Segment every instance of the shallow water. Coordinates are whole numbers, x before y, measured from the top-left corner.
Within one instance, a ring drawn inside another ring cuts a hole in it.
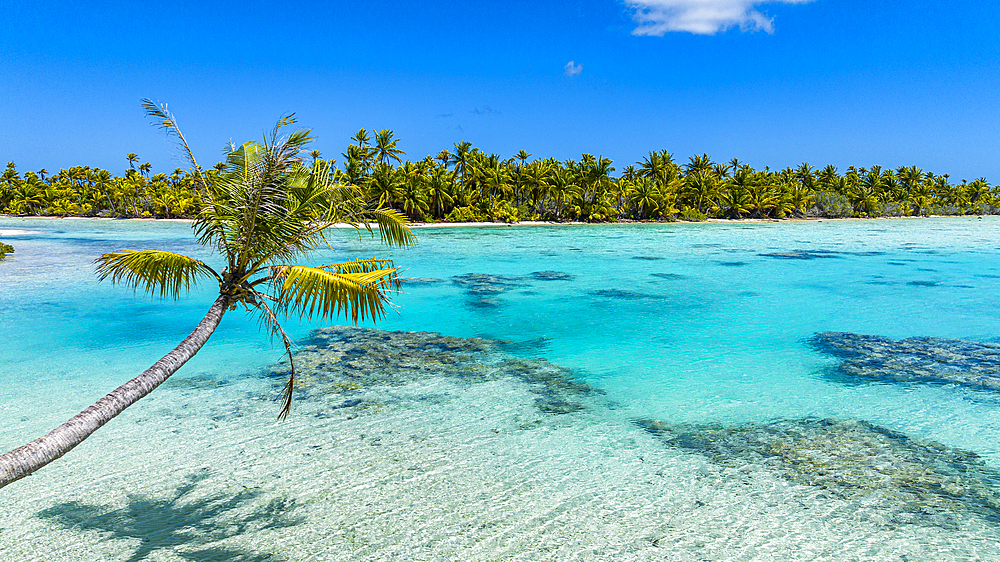
[[[229,312],[209,344],[174,378],[68,455],[0,493],[0,557],[6,559],[219,560],[518,559],[957,560],[998,557],[999,523],[991,503],[1000,466],[1000,391],[954,384],[850,379],[836,369],[841,360],[809,344],[821,332],[1000,341],[995,317],[1000,309],[1000,220],[991,217],[791,223],[616,225],[420,229],[415,248],[388,250],[347,230],[330,237],[336,253],[317,254],[313,262],[391,255],[411,280],[378,328],[507,341],[476,360],[495,374],[471,382],[414,354],[394,362],[420,375],[351,381],[326,366],[327,390],[300,395],[289,422],[274,422],[282,352],[238,312]],[[0,263],[0,446],[9,449],[42,434],[146,367],[186,336],[212,302],[211,286],[171,303],[96,282],[91,261],[102,252],[123,248],[162,248],[213,260],[182,223],[0,219],[0,234],[17,249],[11,261]],[[794,450],[780,467],[767,449],[731,445],[732,435],[755,434],[826,418],[867,424],[890,436],[863,482],[883,482],[840,491],[818,477],[790,477],[786,462],[821,473],[871,449],[866,433],[829,434],[820,457]],[[571,400],[584,408],[544,408],[548,384],[524,375],[524,361],[536,358],[598,391]],[[648,430],[650,420],[689,432],[727,435],[724,460],[713,446],[685,447]],[[916,471],[929,487],[966,486],[943,501],[900,492]],[[291,320],[287,326],[308,351],[310,327]],[[969,459],[978,475],[971,489],[954,458]]]

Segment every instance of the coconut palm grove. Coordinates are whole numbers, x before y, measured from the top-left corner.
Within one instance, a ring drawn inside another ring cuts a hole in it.
[[[390,129],[370,132],[361,128],[339,159],[327,159],[314,150],[308,164],[329,169],[333,181],[360,187],[367,202],[400,211],[415,222],[515,222],[529,220],[600,222],[647,220],[764,219],[816,217],[888,217],[941,215],[996,214],[1000,209],[1000,192],[984,178],[959,180],[914,166],[885,169],[877,165],[840,170],[835,166],[815,167],[807,163],[778,170],[758,170],[736,159],[718,163],[705,153],[680,162],[667,150],[652,151],[639,162],[617,168],[610,159],[589,154],[566,161],[534,156],[523,149],[513,156],[487,154],[466,141],[416,161],[406,160],[401,142]],[[126,155],[128,166],[121,174],[85,166],[74,166],[51,174],[45,169],[20,173],[11,161],[0,178],[0,207],[7,213],[19,215],[139,218],[194,218],[204,205],[191,172],[179,168],[168,174],[154,171],[133,152]],[[225,168],[222,162],[202,172],[210,179]]]

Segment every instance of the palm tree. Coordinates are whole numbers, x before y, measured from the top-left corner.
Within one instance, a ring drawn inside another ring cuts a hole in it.
[[[373,167],[373,157],[376,150],[369,145],[370,138],[366,129],[362,128],[355,135],[350,138],[358,144],[348,146],[348,153],[342,153],[345,159],[345,170],[354,183],[364,176],[370,173]]]
[[[556,167],[552,174],[550,187],[552,195],[555,200],[556,208],[555,216],[557,220],[561,220],[564,208],[567,200],[572,201],[580,192],[580,188],[576,183],[575,175],[572,170],[575,164],[573,161],[567,161],[565,167]]]
[[[658,152],[651,151],[640,164],[639,174],[644,177],[648,177],[665,185],[662,180],[671,172],[676,171],[676,165],[674,162],[672,153],[664,150]]]
[[[387,164],[381,163],[376,166],[371,175],[366,178],[366,185],[368,196],[377,201],[378,206],[393,207],[401,198],[401,191],[405,183],[405,177],[395,169]]]
[[[553,168],[558,166],[557,162],[551,161],[536,160],[526,166],[526,176],[529,184],[528,193],[532,202],[532,208],[535,213],[541,214],[540,202],[550,186],[550,178]]]
[[[519,168],[523,168],[527,159],[530,158],[531,154],[526,152],[526,151],[522,149],[516,154],[516,159],[520,161],[520,165]]]
[[[647,177],[643,177],[636,180],[631,186],[629,192],[629,200],[632,206],[636,208],[636,217],[641,220],[646,218],[658,210],[658,202],[659,194],[656,182]]]
[[[979,205],[984,203],[989,196],[990,192],[990,187],[984,176],[973,181],[968,187],[969,200],[972,205]]]
[[[834,185],[839,177],[837,166],[831,164],[826,166],[820,171],[818,172],[817,177],[819,185],[823,190],[832,191],[836,189]]]
[[[753,175],[747,187],[747,197],[749,204],[749,208],[753,216],[757,218],[769,218],[768,210],[773,208],[777,205],[779,198],[779,194],[772,183],[773,181],[770,173],[766,172],[758,172]]]
[[[874,214],[878,208],[881,202],[881,194],[883,190],[882,181],[882,172],[880,166],[872,166],[871,170],[866,170],[862,169],[862,173],[855,184],[854,187],[847,195],[857,213],[864,213],[865,216],[870,216]]]
[[[725,182],[725,189],[720,192],[720,210],[726,217],[739,219],[752,212],[754,202],[750,195],[750,184],[753,178],[753,174],[748,168],[739,167],[730,179]]]
[[[448,171],[445,163],[439,166],[435,166],[429,170],[426,177],[426,181],[431,205],[433,206],[435,218],[440,220],[444,215],[444,210],[446,206],[454,203],[454,199],[449,192],[453,182],[453,174]]]
[[[121,250],[98,257],[98,277],[174,298],[201,278],[217,281],[220,294],[196,328],[185,340],[147,370],[39,439],[0,456],[0,487],[16,481],[68,452],[111,419],[156,388],[199,351],[217,327],[225,312],[241,306],[257,315],[272,336],[280,336],[291,361],[290,341],[279,323],[279,316],[294,312],[304,317],[335,318],[342,312],[353,320],[382,317],[388,289],[398,288],[397,270],[388,260],[371,259],[308,267],[288,262],[325,243],[322,232],[336,221],[376,223],[384,243],[407,245],[414,239],[401,214],[386,210],[366,208],[356,187],[334,184],[327,163],[309,169],[302,165],[304,147],[312,140],[307,129],[282,137],[281,129],[296,122],[292,116],[282,117],[264,142],[249,142],[227,149],[225,170],[209,182],[202,174],[187,143],[166,107],[145,99],[142,106],[159,127],[176,136],[206,197],[203,209],[192,226],[199,242],[216,248],[227,262],[220,272],[200,260],[163,250]],[[293,363],[279,418],[283,419],[289,412],[295,375]]]
[[[714,164],[711,159],[706,153],[700,156],[696,155],[689,158],[689,164],[684,165],[685,170],[688,175],[696,174],[707,175],[710,173]]]
[[[460,141],[455,144],[454,160],[456,169],[459,175],[460,181],[460,186],[457,205],[462,206],[466,204],[465,195],[465,188],[467,184],[466,176],[474,154],[477,150],[472,148],[472,143],[467,141]]]
[[[448,150],[442,150],[433,158],[439,161],[446,171],[453,156]]]
[[[398,139],[393,138],[394,134],[391,130],[384,129],[375,133],[376,146],[375,147],[375,152],[378,164],[388,164],[390,160],[394,160],[398,163],[402,163],[400,156],[406,153],[397,147]]]
[[[691,206],[701,213],[705,213],[712,200],[716,195],[718,190],[716,182],[713,176],[699,168],[698,170],[687,175],[684,187],[684,194]],[[699,157],[692,157],[693,160]]]
[[[912,197],[913,189],[921,182],[922,182],[925,176],[923,171],[915,166],[906,167],[900,166],[897,170],[897,176],[900,182],[906,191],[906,199],[908,203]]]
[[[813,190],[817,173],[808,162],[802,162],[794,173],[797,180],[809,190]]]

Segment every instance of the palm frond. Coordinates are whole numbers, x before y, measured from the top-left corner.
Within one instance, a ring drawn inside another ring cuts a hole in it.
[[[245,143],[227,150],[225,168],[213,178],[211,192],[194,226],[199,241],[216,246],[228,258],[230,271],[252,272],[260,263],[290,260],[297,255],[316,247],[318,241],[312,222],[321,214],[327,202],[321,197],[313,197],[304,202],[291,188],[307,173],[302,165],[304,146],[312,140],[308,130],[299,130],[288,136],[281,136],[281,128],[295,123],[293,114],[280,118],[272,132],[261,141]]]
[[[283,389],[282,395],[283,406],[278,416],[278,420],[284,420],[290,412],[296,375],[291,340],[280,324],[276,314],[263,299],[270,296],[255,291],[256,296],[261,300],[256,300],[253,304],[261,313],[259,317],[261,323],[266,326],[272,337],[280,334],[289,361],[290,369],[289,379]]]
[[[221,278],[213,269],[199,260],[171,252],[155,250],[122,250],[104,254],[96,259],[98,277],[102,281],[109,277],[114,284],[122,283],[151,294],[159,292],[160,296],[168,296],[175,299],[179,297],[181,289],[187,290],[200,277],[215,277],[221,284]]]
[[[153,125],[165,131],[168,136],[172,135],[176,137],[179,145],[184,150],[187,160],[191,164],[194,175],[201,183],[203,189],[206,188],[205,183],[196,160],[173,115],[167,109],[167,104],[160,105],[147,98],[141,98],[141,104],[147,116],[153,118]]]
[[[375,224],[378,228],[382,243],[389,245],[395,245],[403,247],[416,243],[416,238],[407,224],[407,218],[405,214],[393,209],[378,208],[366,212],[364,218],[369,220],[365,224],[366,228],[371,231],[371,223]]]
[[[280,265],[271,267],[272,275],[270,279],[277,292],[278,305],[286,311],[295,311],[302,317],[310,319],[314,316],[334,320],[341,312],[354,323],[368,318],[375,319],[383,317],[388,300],[387,291],[399,289],[398,268],[392,266],[389,260],[370,259],[312,267],[297,265]]]

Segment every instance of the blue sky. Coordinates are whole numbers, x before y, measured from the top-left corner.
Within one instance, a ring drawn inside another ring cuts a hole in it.
[[[953,177],[1000,182],[1000,4],[986,1],[786,0],[583,0],[575,2],[426,2],[230,3],[31,3],[0,0],[0,159],[15,161],[22,170],[85,164],[122,172],[129,151],[163,172],[182,164],[171,144],[147,122],[138,103],[141,96],[168,103],[203,163],[217,162],[225,142],[255,139],[287,111],[317,134],[316,149],[337,159],[358,128],[394,130],[409,158],[418,159],[466,139],[486,152],[510,156],[522,148],[537,157],[578,158],[585,152],[611,157],[619,170],[653,150],[669,149],[681,162],[697,152],[724,162],[736,157],[757,167],[779,168],[807,161],[816,166],[913,165]]]

